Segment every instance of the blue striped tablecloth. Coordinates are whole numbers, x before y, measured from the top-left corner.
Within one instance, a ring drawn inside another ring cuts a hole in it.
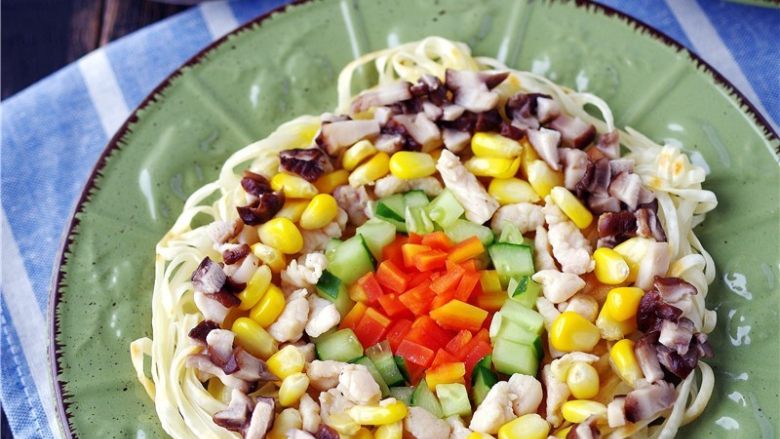
[[[16,438],[47,438],[58,434],[47,360],[47,312],[51,274],[66,221],[98,155],[132,109],[168,74],[204,46],[246,21],[281,4],[284,0],[261,0],[206,3],[136,32],[90,54],[46,78],[2,103],[2,295],[0,315],[2,322],[2,385],[0,396]],[[701,56],[724,74],[776,127],[780,117],[780,11],[713,0],[676,0],[656,1],[607,0],[603,2],[658,28]]]

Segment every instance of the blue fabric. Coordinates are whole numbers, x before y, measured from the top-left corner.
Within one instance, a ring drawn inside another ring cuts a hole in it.
[[[0,348],[2,352],[0,399],[16,438],[45,438],[58,436],[47,370],[45,329],[32,331],[25,322],[46,322],[50,279],[66,221],[95,161],[118,124],[104,118],[112,103],[119,103],[122,111],[133,108],[170,72],[223,32],[281,4],[284,0],[259,0],[255,1],[215,2],[189,10],[132,34],[101,49],[108,66],[105,72],[117,86],[114,96],[90,93],[89,79],[84,66],[94,65],[80,61],[61,70],[2,103],[2,144],[1,183],[3,255]],[[770,121],[780,122],[780,11],[711,0],[675,0],[659,1],[603,0],[609,5],[656,27],[714,64],[716,68],[744,78],[742,92],[758,99]],[[701,17],[715,30],[716,40],[702,38],[702,26],[692,24],[689,16],[680,13],[680,4]]]

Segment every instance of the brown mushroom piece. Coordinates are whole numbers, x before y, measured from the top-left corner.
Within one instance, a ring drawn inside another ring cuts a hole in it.
[[[229,330],[221,329],[216,329],[209,332],[206,339],[208,356],[215,365],[222,368],[226,374],[231,374],[238,370],[239,367],[237,363],[236,358],[233,352],[233,345],[235,334]]]
[[[636,210],[639,203],[639,195],[642,185],[640,177],[636,174],[627,172],[622,172],[611,180],[608,191],[610,195],[624,203],[632,211]]]
[[[324,174],[333,171],[333,166],[327,154],[319,148],[316,147],[312,148],[299,148],[281,151],[279,154],[281,167],[288,172],[294,173],[311,182],[314,181]]]
[[[454,93],[454,103],[465,108],[467,110],[477,113],[487,111],[493,109],[498,104],[499,94],[489,91],[508,78],[508,72],[497,72],[497,73],[447,69],[445,73],[445,84]]]
[[[598,439],[602,436],[597,425],[598,417],[594,416],[589,416],[584,422],[573,425],[566,436],[566,439]]]
[[[255,406],[250,419],[249,424],[246,428],[243,433],[245,439],[263,439],[266,437],[266,433],[270,430],[273,424],[274,418],[275,402],[273,398],[265,397],[258,397],[255,402]]]
[[[619,132],[616,130],[610,132],[601,134],[595,147],[608,158],[613,159],[617,159],[620,155]]]
[[[215,293],[221,290],[227,278],[221,266],[213,261],[209,257],[205,257],[193,273],[191,277],[193,288],[197,291],[207,294]]]
[[[673,385],[665,381],[660,381],[654,384],[636,389],[628,393],[625,400],[625,416],[627,421],[632,422],[636,422],[647,419],[651,419],[672,406],[676,399],[676,392]]]
[[[408,134],[413,138],[416,143],[420,145],[423,152],[428,152],[442,145],[441,133],[437,125],[432,121],[423,113],[418,113],[414,115],[407,114],[394,116],[392,120],[402,125]]]
[[[574,190],[577,184],[585,175],[589,162],[587,155],[584,151],[578,149],[568,148],[561,148],[559,151],[559,155],[564,166],[564,186],[570,190]]]
[[[206,339],[208,335],[212,330],[219,329],[219,324],[216,322],[208,320],[203,320],[190,330],[188,334],[189,337],[206,344]]]
[[[354,99],[351,108],[352,114],[362,112],[374,107],[384,106],[407,100],[413,97],[410,88],[413,85],[405,81],[400,81],[380,86],[372,90],[362,93]]]
[[[562,114],[549,122],[548,127],[561,133],[562,143],[566,146],[576,148],[583,148],[590,144],[594,139],[596,135],[596,131],[594,126],[585,122],[578,117],[572,117]]]
[[[226,265],[231,265],[236,263],[240,261],[248,255],[251,251],[249,245],[245,244],[226,244],[222,253],[223,260]]]
[[[285,197],[282,192],[266,192],[259,195],[253,203],[245,206],[240,206],[236,208],[239,216],[245,225],[259,225],[273,218],[284,205]]]
[[[212,418],[215,424],[232,431],[241,432],[247,425],[250,414],[254,407],[252,400],[241,391],[237,389],[233,389],[231,393],[231,399],[227,408],[214,414]]]
[[[657,341],[658,333],[652,333],[641,338],[635,344],[634,352],[638,363],[642,371],[646,381],[652,384],[664,378],[664,373],[658,360],[655,345]]]
[[[380,132],[380,124],[375,120],[345,120],[327,123],[323,123],[319,134],[315,141],[331,156],[336,157],[340,150],[352,145],[360,140],[377,136]]]
[[[651,208],[638,208],[634,214],[636,219],[637,230],[636,231],[639,236],[647,238],[653,238],[657,241],[662,242],[667,239],[664,231],[656,213]]]
[[[233,352],[239,369],[233,373],[234,376],[243,380],[251,382],[259,380],[262,381],[276,381],[279,379],[267,369],[267,364],[262,360],[255,357],[238,346]]]
[[[538,154],[552,169],[557,171],[561,169],[558,151],[558,147],[560,143],[561,134],[557,131],[541,127],[539,130],[533,129],[528,129],[527,132],[528,139],[534,149]]]

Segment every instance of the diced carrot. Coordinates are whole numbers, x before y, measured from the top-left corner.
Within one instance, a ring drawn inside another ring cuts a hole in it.
[[[389,318],[373,308],[368,307],[357,325],[354,329],[354,333],[364,347],[372,346],[385,338],[385,333],[392,322]]]
[[[383,293],[384,293],[381,286],[377,280],[373,272],[368,272],[357,281],[357,284],[361,286],[366,295],[366,301],[370,304],[374,304]]]
[[[440,250],[430,250],[430,251],[419,253],[415,255],[413,260],[415,268],[422,272],[442,268],[444,265],[448,254]]]
[[[473,336],[471,332],[467,330],[461,330],[446,344],[445,348],[449,353],[453,354],[457,353],[471,340]]]
[[[479,340],[467,354],[463,360],[465,365],[466,371],[466,376],[471,377],[472,372],[476,364],[483,358],[491,353],[492,349],[490,343],[482,340]]]
[[[453,243],[445,233],[441,231],[437,231],[423,236],[422,243],[436,249],[447,251],[453,247]]]
[[[407,288],[408,278],[401,268],[390,260],[386,260],[380,264],[376,272],[376,279],[382,287],[396,293],[403,293]]]
[[[407,308],[398,300],[397,295],[393,294],[385,294],[380,296],[378,300],[379,304],[387,315],[393,318],[397,318],[401,316],[409,315]]]
[[[484,321],[487,318],[488,312],[473,305],[455,299],[440,307],[433,309],[430,313],[430,317],[436,321],[442,327],[453,329],[465,329],[473,331],[477,331],[481,328]]]
[[[438,349],[430,367],[433,368],[441,364],[455,362],[459,361],[458,359],[444,349]]]
[[[473,236],[459,243],[453,248],[452,248],[448,257],[448,260],[456,263],[465,261],[471,258],[478,256],[483,253],[485,249],[481,241],[475,236]]]
[[[440,294],[446,291],[455,289],[461,277],[466,272],[463,268],[457,265],[455,265],[440,277],[432,282],[431,288],[435,293]]]
[[[468,302],[470,297],[476,286],[479,282],[481,277],[480,273],[476,271],[467,271],[462,277],[456,289],[455,298],[464,302]]]
[[[430,304],[435,296],[429,289],[429,284],[424,282],[417,286],[398,296],[398,299],[416,316],[424,314],[429,310]]]
[[[407,243],[402,246],[402,254],[405,267],[409,268],[414,266],[414,257],[420,253],[424,253],[431,250],[430,246],[419,244]]]
[[[396,355],[403,357],[407,363],[412,363],[419,366],[428,367],[430,364],[434,356],[434,351],[425,346],[419,344],[406,339],[399,344]]]
[[[400,344],[406,336],[410,329],[413,324],[411,320],[405,319],[395,320],[388,329],[386,337],[391,347],[391,351],[395,352]]]
[[[357,302],[344,317],[339,325],[339,329],[343,329],[348,328],[354,330],[357,325],[367,309],[366,305],[362,302]]]
[[[455,298],[455,290],[449,290],[437,295],[436,296],[431,303],[431,309],[435,309],[441,307]]]
[[[420,316],[415,321],[406,337],[409,340],[427,347],[435,351],[442,347],[452,338],[453,333],[441,327],[432,319],[428,316]]]
[[[390,260],[399,265],[403,264],[402,248],[403,244],[407,243],[408,239],[404,236],[398,235],[394,241],[387,245],[382,249],[382,260]]]

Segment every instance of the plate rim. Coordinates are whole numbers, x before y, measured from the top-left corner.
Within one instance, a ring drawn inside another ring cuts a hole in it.
[[[69,403],[65,401],[65,381],[58,378],[62,372],[58,351],[62,347],[57,340],[60,325],[56,312],[62,302],[64,269],[68,261],[67,255],[77,236],[74,232],[81,222],[77,215],[85,211],[98,177],[115,151],[121,151],[121,141],[129,132],[130,125],[138,121],[140,111],[162,99],[162,92],[170,86],[171,82],[183,74],[184,69],[197,65],[213,50],[235,35],[259,25],[272,16],[285,13],[288,9],[322,0],[294,0],[270,10],[244,23],[201,49],[169,74],[137,105],[104,147],[95,162],[75,204],[62,234],[61,243],[54,264],[49,290],[49,300],[47,321],[49,341],[47,350],[49,380],[54,392],[57,423],[65,438],[77,438],[78,434],[74,430],[68,410]],[[768,120],[740,90],[712,65],[664,32],[640,19],[631,16],[608,5],[587,0],[543,0],[550,3],[574,3],[575,8],[583,8],[610,17],[615,16],[640,34],[656,40],[680,53],[686,54],[697,69],[711,77],[737,104],[761,130],[761,134],[770,144],[780,139]],[[780,158],[780,144],[773,152]]]

